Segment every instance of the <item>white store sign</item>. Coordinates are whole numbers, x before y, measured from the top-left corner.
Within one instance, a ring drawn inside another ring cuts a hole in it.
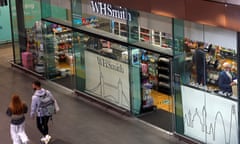
[[[127,64],[108,58],[104,57],[88,51],[85,51],[86,81],[86,91],[91,94],[100,98],[116,105],[125,109],[130,110],[130,102],[129,81],[129,69]]]
[[[119,19],[123,20],[127,21],[125,20],[131,21],[132,17],[131,19],[131,14],[128,12],[127,12],[126,8],[118,7],[114,7],[114,6],[110,4],[97,1],[92,1],[94,0],[90,1],[91,9],[92,7],[92,12],[105,16],[109,16],[110,17]]]

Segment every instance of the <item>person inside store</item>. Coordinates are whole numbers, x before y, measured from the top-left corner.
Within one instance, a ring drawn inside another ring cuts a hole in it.
[[[227,95],[231,95],[232,93],[232,86],[236,85],[236,83],[235,79],[236,79],[232,73],[231,72],[231,64],[228,63],[228,62],[224,62],[226,63],[223,63],[222,68],[223,66],[223,70],[219,73],[218,84],[220,91],[221,91],[225,94],[226,93]]]
[[[193,56],[192,60],[196,71],[196,78],[197,84],[205,86],[206,84],[207,79],[206,60],[206,55],[204,49],[204,43],[202,42],[198,42],[198,46],[193,55]]]

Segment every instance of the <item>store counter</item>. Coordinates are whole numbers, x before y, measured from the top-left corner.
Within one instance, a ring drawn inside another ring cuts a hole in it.
[[[186,85],[188,84],[184,85],[184,86],[195,89],[196,90],[208,93],[212,95],[218,96],[233,100],[237,100],[238,99],[237,94],[237,90],[236,92],[237,87],[236,84],[233,88],[233,93],[224,93],[218,89],[212,89],[206,86],[204,86],[200,85],[200,86],[195,83],[189,83],[191,84]]]

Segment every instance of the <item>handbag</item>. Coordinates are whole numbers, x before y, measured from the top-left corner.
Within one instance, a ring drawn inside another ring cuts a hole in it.
[[[54,100],[55,112],[59,112],[60,110],[60,108],[56,100],[57,99]]]

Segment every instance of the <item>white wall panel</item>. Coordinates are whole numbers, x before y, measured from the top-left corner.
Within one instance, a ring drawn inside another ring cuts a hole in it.
[[[194,41],[202,41],[208,43],[212,43],[212,44],[221,46],[225,48],[231,49],[235,49],[236,51],[237,45],[237,32],[217,27],[208,26],[194,23],[186,21],[185,22],[185,37],[188,38],[189,38]]]
[[[140,12],[139,23],[140,26],[151,29],[162,32],[166,32],[167,33],[172,34],[172,19],[170,18],[154,15],[142,12]]]

